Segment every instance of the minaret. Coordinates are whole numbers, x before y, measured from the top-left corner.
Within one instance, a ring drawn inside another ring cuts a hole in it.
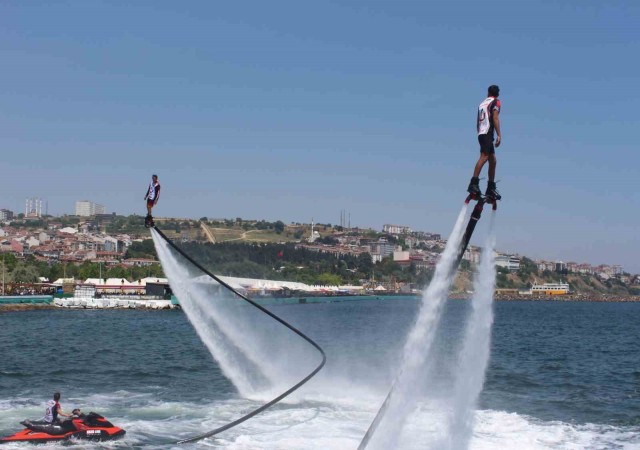
[[[311,228],[311,234],[309,238],[308,237],[308,242],[311,243],[315,242],[316,239],[320,237],[319,233],[314,230],[314,221],[312,217]]]

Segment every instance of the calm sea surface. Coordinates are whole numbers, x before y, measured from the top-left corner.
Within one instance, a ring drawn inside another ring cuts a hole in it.
[[[0,313],[0,436],[20,430],[19,420],[42,417],[45,403],[55,390],[62,392],[62,408],[68,411],[75,407],[100,413],[128,431],[123,441],[89,445],[93,448],[184,448],[171,442],[221,425],[258,405],[262,399],[241,399],[231,380],[225,377],[181,311],[135,311],[55,310]],[[471,449],[640,449],[640,303],[619,303],[496,302],[491,359],[477,415]],[[319,376],[290,400],[232,430],[188,448],[263,449],[355,449],[389,388],[406,334],[416,316],[420,299],[389,298],[380,300],[298,305],[272,305],[268,308],[305,332],[325,349],[329,362]],[[439,352],[437,381],[444,403],[451,378],[465,375],[453,373],[456,351],[469,310],[469,302],[449,300],[436,343]],[[403,448],[425,448],[420,439],[438,420],[438,412],[424,405],[406,427]],[[416,386],[416,396],[425,390],[425,386]],[[5,448],[26,448],[11,444]]]

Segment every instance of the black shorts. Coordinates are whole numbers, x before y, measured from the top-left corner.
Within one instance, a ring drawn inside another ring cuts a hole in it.
[[[488,154],[495,154],[494,141],[493,136],[489,134],[479,134],[478,137],[478,141],[480,145],[480,152]]]

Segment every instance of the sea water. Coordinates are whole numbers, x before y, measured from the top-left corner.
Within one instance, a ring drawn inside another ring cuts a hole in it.
[[[294,397],[215,438],[184,446],[174,446],[171,442],[219,426],[261,404],[259,400],[243,398],[222,371],[181,311],[91,310],[64,310],[0,313],[0,436],[20,429],[19,420],[42,417],[45,403],[55,390],[62,393],[61,405],[66,412],[76,407],[102,414],[128,432],[123,440],[91,445],[91,448],[118,448],[323,449],[355,449],[387,393],[409,328],[415,319],[420,299],[396,297],[370,301],[297,305],[270,305],[269,309],[305,331],[324,348],[329,359],[326,368]],[[491,358],[475,415],[475,425],[468,447],[475,450],[496,449],[640,449],[640,303],[496,302],[491,344]],[[434,345],[439,362],[431,379],[445,392],[452,387],[458,365],[456,358],[471,308],[471,302],[449,300]],[[398,440],[398,449],[429,449],[434,437],[446,424],[446,415],[432,404],[418,399],[418,406]],[[31,448],[27,445],[8,444],[4,449]],[[51,443],[47,448],[64,448]]]

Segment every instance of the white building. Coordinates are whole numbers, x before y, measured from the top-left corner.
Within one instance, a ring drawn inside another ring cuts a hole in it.
[[[511,272],[515,272],[519,270],[520,266],[520,259],[516,256],[512,255],[496,254],[495,262],[496,266],[506,268]]]
[[[105,207],[96,203],[86,200],[76,201],[75,212],[77,216],[89,217],[98,214],[105,214]]]
[[[410,234],[412,230],[411,229],[410,227],[406,226],[398,225],[387,224],[383,225],[383,232],[386,233],[398,235],[403,234]]]
[[[379,240],[370,244],[372,258],[375,254],[380,256],[380,260],[385,257],[392,255],[395,250],[396,250],[396,246],[392,243],[388,242],[386,238],[379,238]]]
[[[468,261],[473,264],[479,264],[480,262],[481,254],[476,248],[472,248],[470,247],[466,249],[462,259]]]
[[[46,207],[46,202],[39,198],[27,198],[25,204],[25,217],[30,218],[37,218],[42,217],[43,213],[43,206],[45,210],[44,213],[47,214]]]
[[[32,236],[27,239],[26,239],[25,243],[30,247],[28,248],[36,247],[40,245],[40,241],[36,238]]]

